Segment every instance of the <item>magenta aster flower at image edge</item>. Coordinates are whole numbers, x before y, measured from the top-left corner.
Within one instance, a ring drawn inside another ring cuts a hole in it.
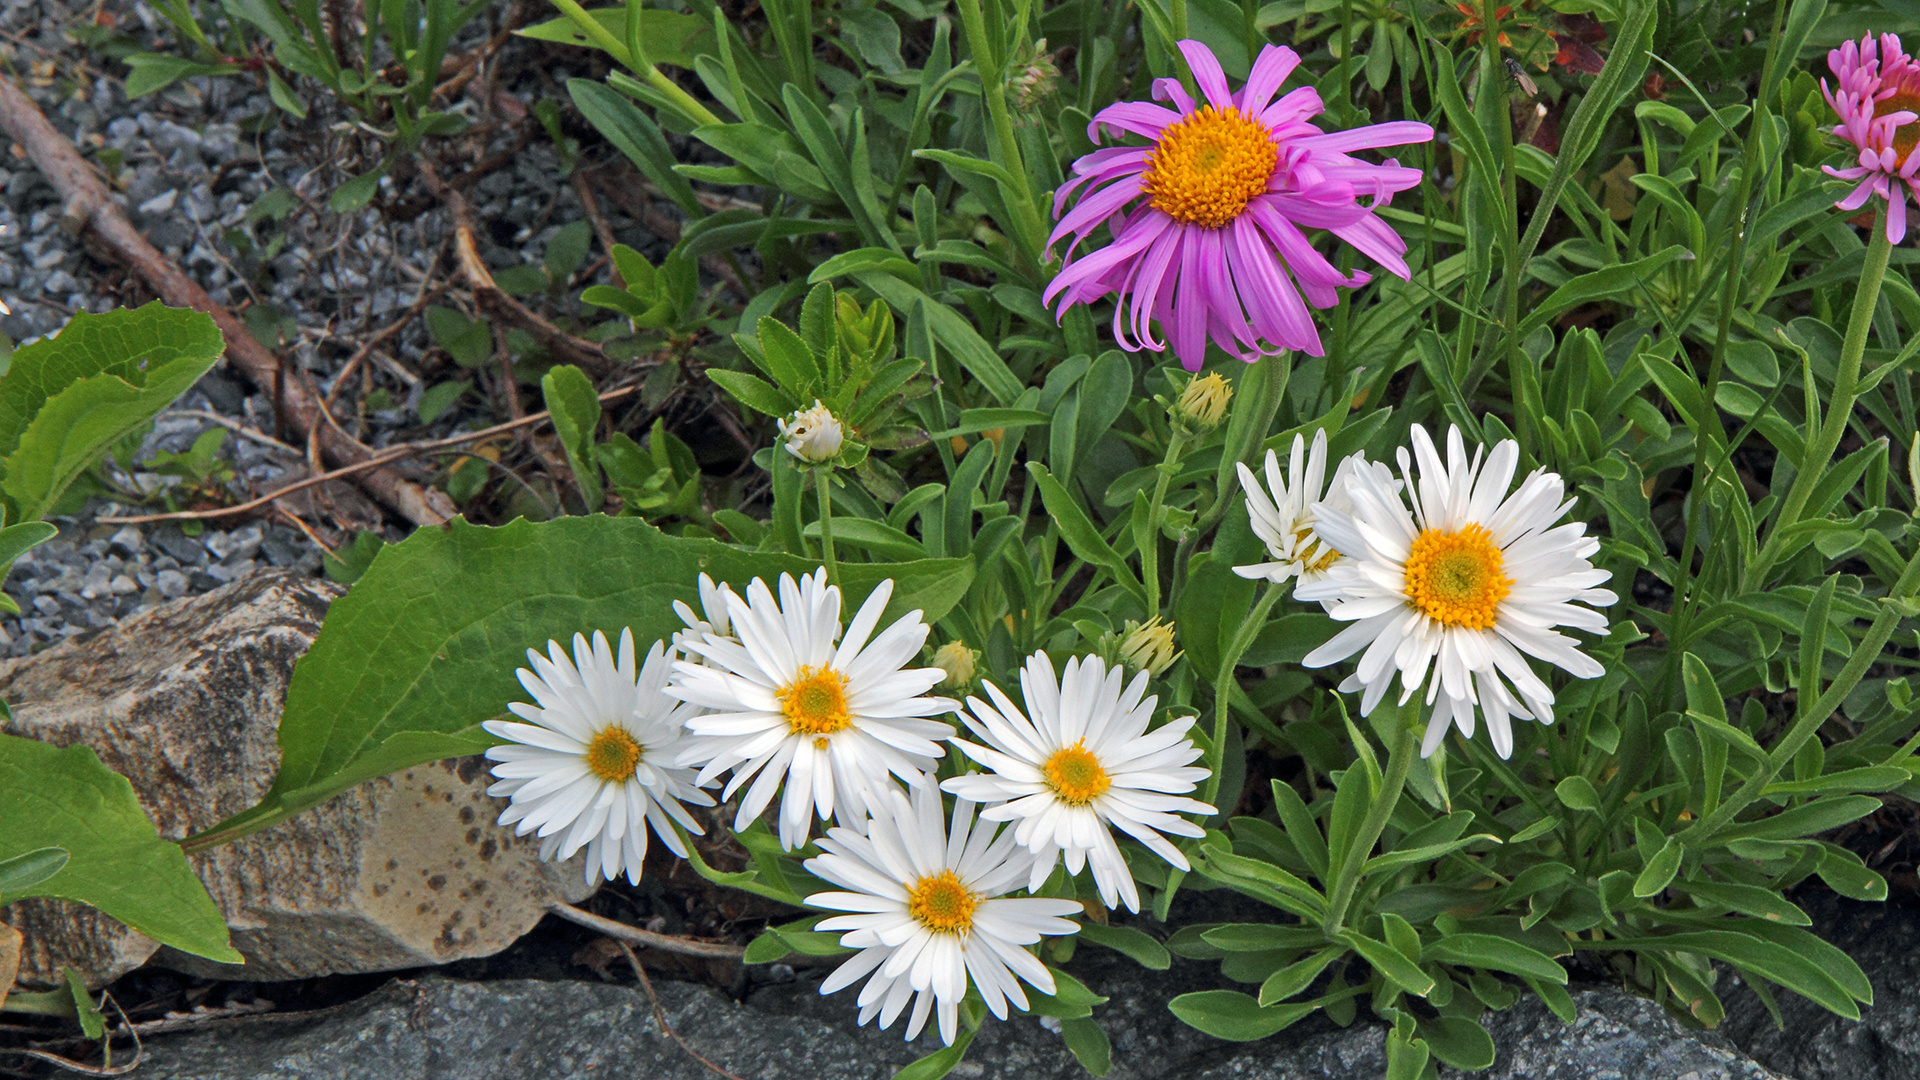
[[[1233,94],[1214,54],[1197,40],[1178,43],[1206,103],[1197,104],[1176,79],[1155,79],[1151,95],[1175,107],[1124,101],[1100,110],[1088,130],[1097,142],[1100,129],[1152,139],[1153,146],[1102,148],[1080,159],[1055,198],[1056,225],[1048,249],[1070,236],[1061,270],[1043,296],[1065,308],[1115,294],[1114,337],[1127,350],[1165,349],[1150,325],[1156,319],[1185,369],[1201,368],[1208,337],[1245,362],[1288,349],[1320,355],[1323,351],[1307,305],[1322,309],[1337,304],[1336,287],[1365,285],[1368,273],[1341,274],[1312,244],[1302,228],[1326,229],[1404,280],[1409,277],[1404,241],[1372,212],[1396,193],[1418,185],[1420,170],[1359,160],[1350,152],[1432,140],[1431,126],[1403,120],[1328,134],[1309,121],[1325,109],[1311,86],[1274,97],[1300,60],[1289,47],[1264,47],[1239,94]],[[1076,248],[1104,222],[1113,234],[1108,246],[1076,255]],[[1070,199],[1084,188],[1072,212],[1061,214]]]
[[[1858,150],[1857,165],[1846,169],[1825,168],[1834,177],[1859,181],[1855,188],[1835,205],[1841,210],[1857,210],[1876,194],[1888,202],[1886,233],[1889,243],[1897,244],[1904,238],[1907,218],[1906,195],[1909,190],[1920,205],[1920,156],[1915,147],[1920,141],[1920,64],[1903,51],[1898,35],[1882,34],[1877,42],[1870,34],[1859,42],[1848,41],[1828,54],[1828,63],[1839,84],[1831,89],[1823,78],[1821,90],[1841,122],[1831,130]]]

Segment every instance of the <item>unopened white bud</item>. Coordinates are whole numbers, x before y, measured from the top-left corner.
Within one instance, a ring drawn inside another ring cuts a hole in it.
[[[791,419],[779,422],[779,428],[786,441],[786,449],[796,457],[810,464],[820,464],[831,460],[839,454],[844,440],[842,424],[817,398],[812,408],[797,412]]]

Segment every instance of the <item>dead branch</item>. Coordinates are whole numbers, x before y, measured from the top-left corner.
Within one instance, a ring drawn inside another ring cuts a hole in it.
[[[131,222],[69,140],[56,132],[35,103],[6,78],[0,78],[0,125],[65,199],[61,222],[76,235],[86,233],[127,264],[168,304],[209,314],[225,337],[225,355],[242,369],[256,386],[272,390],[295,427],[305,429],[319,413],[319,397],[304,372],[286,370],[279,358],[257,342],[240,322],[154,248]],[[322,428],[321,446],[328,459],[351,468],[359,484],[377,499],[417,526],[440,525],[458,511],[446,494],[428,488],[385,466],[390,459],[375,458],[373,451],[336,428]]]
[[[555,902],[548,907],[551,912],[563,918],[621,941],[676,954],[713,959],[741,960],[745,949],[734,945],[697,941],[686,938],[657,933],[599,916],[562,902]]]
[[[455,240],[456,258],[462,274],[473,291],[477,303],[519,326],[561,358],[605,373],[615,366],[598,344],[568,334],[500,289],[479,255],[475,241],[470,207],[456,186],[443,182],[430,162],[422,158],[417,164],[419,172],[429,191],[446,204],[455,219]]]
[[[683,1050],[708,1069],[728,1080],[743,1080],[745,1079],[716,1064],[692,1048],[667,1021],[664,1011],[650,981],[634,952],[624,941],[616,941],[645,990],[650,999],[656,1021],[664,1032],[676,1042]]]
[[[550,412],[541,412],[478,431],[459,434],[441,439],[410,443],[384,451],[366,460],[307,477],[245,503],[217,509],[133,516],[102,516],[95,520],[104,523],[139,524],[163,521],[202,520],[245,514],[291,494],[332,480],[341,479],[369,469],[378,468],[408,457],[437,451],[485,439],[550,419]],[[628,385],[599,394],[599,401],[606,402],[633,394],[641,388],[636,385]]]

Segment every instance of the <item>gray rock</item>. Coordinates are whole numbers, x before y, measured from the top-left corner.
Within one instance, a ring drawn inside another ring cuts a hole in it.
[[[1471,1074],[1443,1068],[1443,1080],[1661,1080],[1789,1080],[1734,1049],[1723,1034],[1685,1029],[1656,1003],[1609,988],[1574,992],[1578,1013],[1573,1024],[1565,1024],[1551,1014],[1538,999],[1528,995],[1511,1008],[1486,1019],[1499,1051],[1492,1069]]]
[[[629,1076],[660,1080],[704,1080],[713,1075],[663,1031],[644,990],[631,986],[581,982],[460,982],[433,976],[392,982],[367,998],[325,1013],[240,1021],[225,1028],[149,1040],[143,1074],[149,1080],[381,1080],[396,1076],[430,1076],[440,1080],[503,1080]],[[854,1026],[853,990],[820,999],[817,972],[809,979],[761,990],[737,1004],[711,988],[654,980],[666,1024],[689,1046],[724,1069],[760,1080],[882,1080],[939,1044],[928,1035],[909,1045],[898,1034]],[[1222,1043],[1185,1028],[1163,1009],[1170,988],[1190,982],[1191,969],[1160,974],[1099,962],[1107,980],[1077,964],[1089,983],[1115,995],[1096,1015],[1115,1044],[1110,1080],[1375,1080],[1385,1068],[1383,1028],[1363,1023],[1344,1030],[1316,1020],[1253,1044]],[[1704,1043],[1665,1018],[1657,1007],[1608,988],[1575,994],[1583,1015],[1569,1028],[1539,1009],[1519,1006],[1493,1021],[1503,1056],[1482,1080],[1782,1080],[1731,1051]],[[1031,1017],[988,1021],[953,1076],[979,1080],[1076,1080],[1087,1075],[1056,1034]]]
[[[1902,902],[1864,903],[1819,894],[1799,898],[1822,935],[1855,960],[1868,975],[1874,994],[1874,1004],[1862,1008],[1858,1022],[1831,1013],[1803,997],[1776,989],[1773,994],[1785,1027],[1778,1026],[1758,998],[1733,978],[1721,984],[1728,1015],[1722,1027],[1732,1042],[1756,1060],[1803,1080],[1909,1080],[1920,1075],[1920,910]]]
[[[190,859],[221,911],[245,964],[227,967],[165,949],[158,960],[209,977],[275,980],[436,964],[498,952],[537,924],[555,899],[578,900],[588,892],[580,864],[542,864],[537,848],[492,823],[504,805],[487,797],[484,761],[476,758],[425,765],[368,782],[284,823]],[[4,731],[61,745],[85,744],[128,779],[162,836],[176,838],[211,826],[253,805],[266,791],[279,764],[278,723],[294,662],[309,646],[338,587],[282,571],[252,575],[224,589],[144,612],[115,626],[89,611],[105,632],[0,665],[0,696],[13,705]],[[26,937],[21,981],[45,985],[67,966],[98,986],[153,957],[159,945],[95,911],[55,900],[27,900],[0,913]],[[56,634],[81,633],[71,619]]]
[[[189,581],[185,575],[174,569],[164,569],[156,575],[154,585],[164,598],[175,599],[185,595],[189,586]]]
[[[206,565],[209,556],[201,542],[185,536],[176,526],[163,526],[150,536],[149,541],[155,548],[177,560],[179,565],[185,567],[197,567]]]

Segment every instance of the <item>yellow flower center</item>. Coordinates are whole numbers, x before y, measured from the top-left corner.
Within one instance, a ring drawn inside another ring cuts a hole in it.
[[[1108,790],[1111,785],[1111,779],[1096,756],[1085,748],[1083,739],[1070,746],[1062,748],[1049,757],[1043,767],[1043,773],[1049,786],[1062,801],[1075,806],[1085,806]]]
[[[792,733],[819,736],[830,735],[845,729],[851,725],[846,692],[847,678],[830,667],[802,666],[795,680],[776,693]]]
[[[1470,524],[1455,532],[1427,528],[1414,539],[1405,567],[1405,589],[1412,604],[1437,621],[1449,626],[1490,629],[1495,623],[1500,602],[1510,593],[1514,581],[1503,573],[1503,553],[1492,541],[1489,531],[1477,524]]]
[[[1910,82],[1894,95],[1875,104],[1875,116],[1884,116],[1896,112],[1905,111],[1920,114],[1920,87]],[[1892,144],[1899,165],[1903,167],[1920,142],[1920,121],[1912,121],[1895,128]]]
[[[1233,107],[1221,109],[1208,105],[1165,128],[1149,155],[1142,188],[1153,206],[1179,222],[1209,228],[1221,228],[1237,218],[1250,200],[1263,192],[1278,163],[1277,150],[1268,128]]]
[[[908,913],[925,927],[937,933],[966,934],[970,930],[973,916],[981,897],[966,886],[951,869],[918,879],[908,890]]]
[[[643,748],[627,730],[616,725],[609,725],[594,736],[583,755],[590,773],[607,782],[620,783],[632,779],[643,756]]]
[[[1334,549],[1315,533],[1309,524],[1298,527],[1294,532],[1295,548],[1299,560],[1307,572],[1316,574],[1323,573],[1341,557],[1341,553]]]

